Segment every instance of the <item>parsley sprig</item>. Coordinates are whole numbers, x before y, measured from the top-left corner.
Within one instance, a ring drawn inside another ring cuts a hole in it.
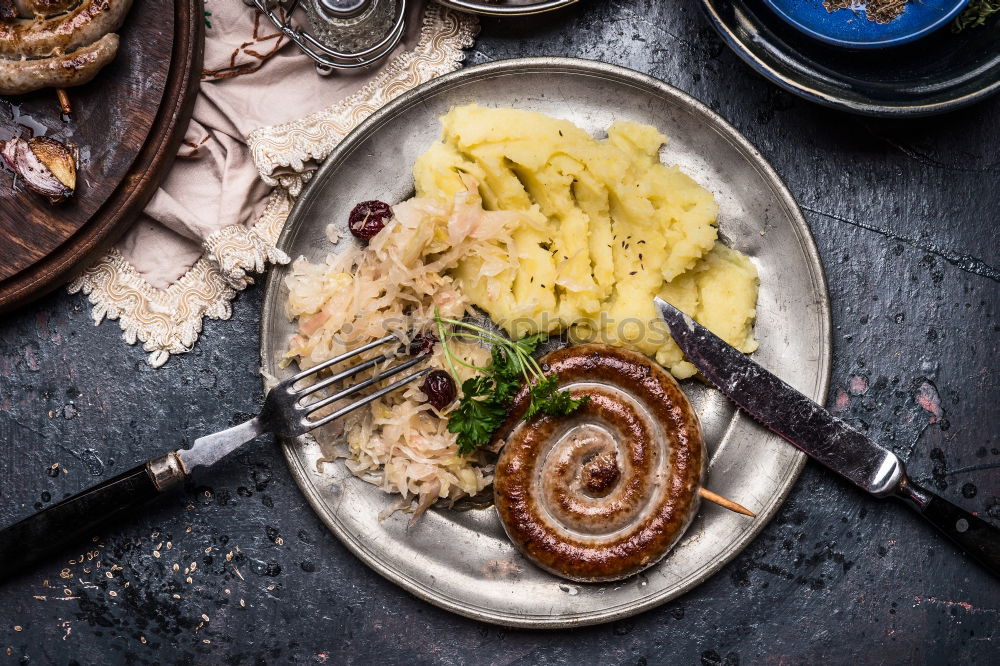
[[[559,390],[557,374],[546,375],[532,355],[540,342],[547,337],[543,334],[536,334],[513,341],[471,323],[442,317],[436,311],[435,321],[445,357],[456,383],[461,383],[462,393],[458,406],[449,416],[448,431],[456,433],[460,454],[467,454],[488,443],[493,434],[506,418],[512,401],[524,382],[530,385],[530,400],[525,420],[541,413],[556,416],[569,415],[587,401],[588,396],[574,400],[567,390]],[[491,363],[483,368],[466,362],[454,353],[447,342],[453,338],[489,343],[491,347]],[[462,382],[457,371],[459,365],[475,370],[480,373]]]

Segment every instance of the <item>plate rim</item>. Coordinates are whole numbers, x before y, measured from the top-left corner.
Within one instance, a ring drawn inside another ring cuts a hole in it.
[[[557,10],[576,4],[579,0],[540,0],[532,5],[508,6],[488,5],[476,0],[436,0],[439,4],[457,11],[479,15],[507,17],[536,15]]]
[[[688,110],[701,115],[740,151],[761,174],[791,218],[799,244],[807,258],[817,297],[816,304],[821,325],[817,380],[810,397],[825,405],[831,376],[833,351],[831,310],[825,270],[809,226],[785,183],[754,146],[723,118],[689,95],[658,79],[628,68],[587,59],[559,57],[531,57],[495,61],[458,70],[417,86],[376,111],[347,135],[327,157],[305,187],[290,212],[277,242],[277,247],[282,247],[292,232],[297,217],[314,196],[314,184],[324,180],[324,174],[335,167],[400,107],[405,107],[431,92],[467,81],[507,74],[513,71],[541,71],[597,75],[676,99]],[[344,546],[373,571],[417,597],[440,608],[471,619],[514,628],[553,629],[592,625],[616,620],[652,609],[697,587],[742,552],[770,522],[791,491],[806,461],[806,454],[798,450],[792,451],[793,461],[770,502],[758,512],[758,519],[717,557],[698,570],[687,587],[603,610],[543,617],[515,614],[479,607],[451,598],[428,585],[411,578],[374,556],[355,535],[340,529],[333,514],[323,501],[295,451],[305,438],[280,439],[282,452],[295,482],[319,518]],[[280,287],[277,269],[271,269],[266,280],[260,327],[260,360],[264,373],[270,373],[275,365],[267,355],[265,342],[267,323],[279,307],[277,297]],[[738,411],[729,428],[746,416]],[[262,373],[266,390],[267,375]]]
[[[713,28],[731,50],[753,70],[772,83],[793,94],[826,107],[867,116],[885,118],[918,117],[934,115],[960,109],[985,99],[1000,91],[1000,78],[977,91],[947,100],[930,104],[893,104],[856,102],[814,89],[780,73],[766,61],[745,47],[744,42],[724,20],[716,8],[717,0],[698,0],[701,7]]]

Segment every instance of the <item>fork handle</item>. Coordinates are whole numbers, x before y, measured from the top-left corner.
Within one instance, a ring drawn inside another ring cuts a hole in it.
[[[101,527],[149,501],[183,480],[185,473],[175,453],[171,452],[159,458],[154,459],[59,502],[0,531],[0,581],[22,569],[89,537]]]

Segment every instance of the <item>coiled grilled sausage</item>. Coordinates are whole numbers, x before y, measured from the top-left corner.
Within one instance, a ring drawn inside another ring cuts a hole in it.
[[[499,430],[495,444],[504,444],[495,472],[495,507],[508,536],[524,555],[549,572],[575,581],[592,582],[612,581],[631,576],[659,561],[681,537],[697,511],[706,453],[697,416],[677,383],[666,371],[641,354],[603,345],[579,345],[554,352],[539,360],[558,375],[560,388],[569,390],[575,399],[587,394],[590,400],[567,417],[536,416],[528,421],[521,421],[530,398],[525,388],[517,395],[508,421]]]
[[[68,13],[48,19],[21,19],[11,22],[0,22],[0,57],[12,59],[44,57],[72,51],[80,47],[91,44],[105,35],[118,29],[131,6],[133,0],[84,0],[79,7]]]
[[[119,44],[118,34],[111,33],[103,36],[97,41],[68,54],[29,60],[0,60],[0,95],[10,95],[23,94],[47,87],[65,88],[84,84],[88,82],[106,65],[115,57]]]

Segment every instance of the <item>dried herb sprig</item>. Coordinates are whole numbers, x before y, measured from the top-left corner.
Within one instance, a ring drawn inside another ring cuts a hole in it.
[[[983,26],[988,18],[994,14],[1000,11],[1000,0],[971,0],[967,6],[955,19],[952,25],[952,32],[956,34],[966,29]]]

